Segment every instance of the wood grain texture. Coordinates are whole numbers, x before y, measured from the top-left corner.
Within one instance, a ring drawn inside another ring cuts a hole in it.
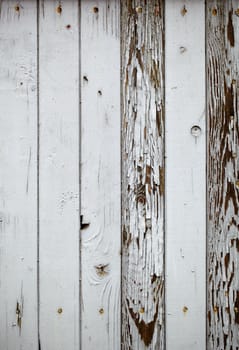
[[[40,338],[41,350],[79,350],[79,242],[80,221],[79,216],[79,80],[79,7],[78,1],[72,0],[59,1],[43,0],[39,4],[39,129],[39,217],[40,311]]]
[[[120,275],[121,259],[120,250],[121,241],[120,226],[120,89],[120,2],[117,0],[81,1],[81,136],[81,212],[82,216],[81,247],[82,310],[81,319],[82,349],[93,350],[97,349],[112,350],[120,350]]]
[[[170,350],[204,350],[206,345],[206,205],[206,148],[205,95],[205,11],[204,0],[166,0],[165,5],[165,109],[166,178],[166,260],[166,347]]]
[[[38,350],[37,309],[37,10],[36,1],[27,0],[18,2],[12,1],[0,1],[0,8],[0,106],[0,234],[0,348],[4,350]]]
[[[122,42],[122,130],[122,234],[123,238],[122,275],[122,349],[164,349],[164,119],[163,46],[164,38],[163,1],[155,1],[128,0],[122,2],[121,24]]]
[[[239,85],[238,76],[239,64],[238,60],[239,54],[239,1],[222,1],[207,0],[207,7],[207,101],[208,125],[208,309],[207,313],[208,319],[208,349],[235,350],[239,348],[239,224],[238,212],[239,208],[239,195],[238,190],[239,186],[238,149],[238,99]]]

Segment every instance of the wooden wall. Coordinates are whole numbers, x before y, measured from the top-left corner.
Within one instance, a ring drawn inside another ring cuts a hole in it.
[[[239,344],[239,241],[238,106],[239,4],[237,0],[184,0],[121,0],[1,0],[0,8],[0,350],[150,350],[238,350]]]

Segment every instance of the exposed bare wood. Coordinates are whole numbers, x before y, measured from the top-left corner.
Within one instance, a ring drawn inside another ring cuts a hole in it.
[[[122,345],[123,349],[164,349],[164,97],[163,74],[163,47],[164,35],[163,12],[163,2],[156,0],[147,2],[139,0],[122,2],[122,76],[122,173],[122,233],[123,237],[122,276]]]
[[[239,83],[238,79],[239,61],[239,32],[238,1],[207,0],[207,87],[208,101],[207,105],[208,121],[208,314],[208,349],[235,350],[239,348],[239,223],[238,211],[239,207],[238,136],[238,101]]]

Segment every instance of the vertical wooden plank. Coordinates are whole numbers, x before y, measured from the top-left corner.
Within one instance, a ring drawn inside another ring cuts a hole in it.
[[[11,1],[0,1],[0,58],[1,62],[0,71],[0,103],[1,107],[0,118],[0,250],[0,348],[6,350],[34,350],[38,349],[37,332],[37,24],[37,12],[36,1]]]
[[[205,284],[206,278],[206,205],[205,192],[206,177],[205,166],[206,162],[205,137],[205,8],[203,0],[191,1],[176,1],[170,0],[165,2],[165,30],[166,44],[165,48],[166,134],[166,157],[167,161],[166,170],[166,274],[166,327],[167,331],[166,340],[167,348],[171,350],[201,350],[205,349],[206,329],[206,288]]]
[[[41,350],[53,350],[79,349],[79,40],[78,1],[72,0],[59,1],[44,0],[40,2],[39,31],[39,115],[40,127],[39,192],[40,244],[39,248],[40,264],[40,330]]]
[[[122,1],[122,117],[122,215],[123,255],[122,270],[123,279],[122,292],[122,344],[123,349],[164,349],[164,205],[164,76],[164,62],[163,55],[164,41],[163,0],[146,1],[138,0]]]
[[[119,27],[120,9],[118,0],[90,1],[81,1],[81,74],[82,90],[81,101],[82,107],[81,178],[81,203],[82,225],[81,237],[82,271],[82,349],[92,350],[101,349],[107,350],[120,349],[120,211],[120,48]]]
[[[239,50],[239,1],[221,1],[207,0],[207,24],[206,28],[207,34],[207,93],[208,135],[208,241],[208,304],[207,308],[208,324],[208,349],[214,349],[235,350],[239,348],[239,223],[238,211],[239,207],[239,199],[238,134],[239,130],[238,113],[238,103],[239,83],[238,76],[239,64],[238,60]]]

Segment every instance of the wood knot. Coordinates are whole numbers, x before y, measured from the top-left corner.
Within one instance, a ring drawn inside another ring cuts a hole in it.
[[[95,269],[98,276],[103,277],[109,273],[109,268],[108,270],[109,264],[100,264],[97,266],[95,266]]]

